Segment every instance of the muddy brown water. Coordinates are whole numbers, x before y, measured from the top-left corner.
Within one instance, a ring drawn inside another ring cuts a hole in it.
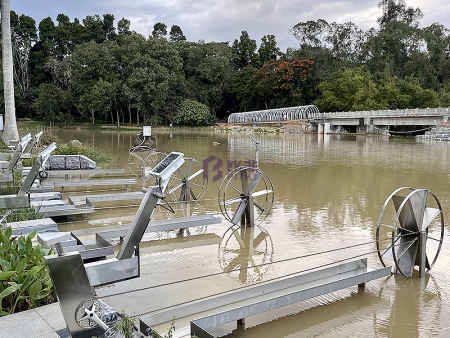
[[[396,189],[403,186],[430,189],[442,204],[446,223],[450,212],[450,143],[418,142],[414,138],[361,136],[269,134],[255,136],[259,143],[258,166],[270,178],[274,188],[273,212],[251,233],[243,233],[224,219],[221,224],[193,228],[180,232],[169,232],[146,235],[141,247],[141,278],[97,289],[99,296],[126,293],[104,299],[118,310],[137,317],[155,310],[216,293],[355,256],[367,257],[370,267],[381,267],[376,251],[375,236],[378,216],[387,197]],[[407,279],[398,275],[369,282],[362,293],[355,286],[246,320],[247,329],[229,333],[226,337],[424,337],[449,336],[450,244],[445,224],[445,238],[438,260],[426,278]],[[176,131],[168,132],[155,132],[158,150],[164,152],[178,151],[201,162],[209,160],[208,170],[209,180],[203,199],[187,211],[178,206],[174,215],[160,208],[155,212],[154,219],[171,218],[188,214],[212,213],[221,217],[218,196],[223,176],[237,165],[256,165],[255,146],[248,134],[214,132]],[[125,168],[127,177],[132,177],[133,158],[128,155],[137,131],[93,131],[59,130],[59,135],[63,141],[74,139],[93,144],[117,159],[103,168]],[[128,205],[116,203],[102,205],[85,219],[77,217],[60,222],[61,231],[130,223],[137,210],[137,203]],[[156,286],[210,274],[215,276],[160,287]],[[220,273],[227,269],[240,268],[249,265],[260,265],[258,269]],[[69,189],[64,191],[64,197],[82,192]],[[368,243],[355,248],[343,249],[356,243]],[[318,253],[312,257],[290,260],[312,253]],[[134,189],[139,190],[142,184],[140,180]],[[326,254],[318,254],[331,249],[337,250]]]

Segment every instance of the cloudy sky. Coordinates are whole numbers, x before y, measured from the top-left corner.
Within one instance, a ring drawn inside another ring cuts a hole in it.
[[[330,22],[342,23],[351,21],[364,30],[377,26],[376,19],[382,13],[377,6],[379,0],[349,0],[345,1],[331,0],[146,0],[38,0],[11,0],[11,9],[18,14],[25,14],[35,19],[38,24],[43,18],[50,17],[55,21],[58,13],[65,13],[73,22],[74,18],[82,19],[89,15],[111,13],[118,19],[125,18],[131,21],[131,29],[147,36],[152,32],[155,23],[161,22],[167,25],[168,29],[173,25],[179,25],[189,41],[227,41],[232,42],[240,36],[242,30],[246,30],[252,39],[256,39],[258,46],[263,35],[274,34],[279,46],[284,52],[289,47],[298,47],[298,42],[289,31],[296,23],[312,20],[324,19]],[[450,29],[450,0],[405,0],[408,6],[418,7],[423,11],[422,28],[437,21]]]

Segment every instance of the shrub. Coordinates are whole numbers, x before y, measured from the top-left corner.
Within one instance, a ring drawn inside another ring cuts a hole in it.
[[[40,212],[40,207],[34,208],[36,207],[22,207],[24,208],[8,209],[0,209],[0,215],[4,215],[6,212],[10,212],[9,213],[6,218],[7,222],[13,222],[24,221],[29,220],[40,219],[44,218],[44,213]]]
[[[184,100],[180,105],[174,116],[174,122],[177,124],[199,125],[203,125],[212,123],[215,119],[211,114],[208,107],[205,105],[196,101],[190,100]]]
[[[38,219],[42,219],[45,215],[40,211],[40,207],[22,207],[24,208],[6,209],[0,209],[0,217],[8,213],[6,218],[7,222],[13,222],[29,220]],[[20,188],[20,183],[18,183],[22,181],[22,172],[19,170],[14,170],[14,181],[6,183],[0,185],[0,195],[13,195],[17,194]]]
[[[0,293],[1,306],[0,315],[2,316],[26,310],[55,302],[55,296],[52,281],[44,259],[45,253],[44,248],[39,245],[33,248],[32,241],[37,232],[35,231],[26,236],[13,237],[11,226],[4,229],[0,229]]]
[[[83,144],[81,142],[73,141],[66,144],[62,144],[61,140],[54,132],[54,128],[50,128],[39,125],[38,126],[26,127],[21,127],[21,132],[26,133],[31,133],[32,136],[42,130],[43,134],[41,135],[39,149],[42,149],[53,142],[54,142],[58,145],[53,154],[57,155],[84,155],[96,162],[101,163],[111,162],[113,158],[105,153],[104,151],[87,143]],[[31,166],[35,163],[36,157],[35,155],[30,159],[23,160],[23,166]],[[0,145],[0,151],[1,149],[1,143]]]
[[[83,144],[81,142],[71,141],[70,143],[58,145],[54,152],[55,155],[83,155],[98,163],[111,162],[114,158],[104,152],[104,150],[94,147],[87,143]]]
[[[136,329],[134,323],[135,319],[128,316],[122,312],[120,318],[114,326],[110,329],[111,333],[115,333],[117,337],[130,338],[134,337],[133,333]],[[175,330],[175,318],[173,318],[167,333],[163,336],[152,330],[149,328],[144,336],[146,338],[172,338]],[[196,336],[192,336],[192,338],[199,338]]]
[[[8,146],[7,146],[5,142],[4,144],[4,142],[0,137],[0,152],[8,152],[9,150]]]
[[[12,195],[17,194],[17,193],[20,189],[21,184],[22,180],[22,171],[20,170],[14,170],[13,173],[13,182],[8,182],[0,184],[0,195]]]

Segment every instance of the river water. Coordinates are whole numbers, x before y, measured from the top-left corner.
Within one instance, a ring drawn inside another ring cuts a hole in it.
[[[179,151],[201,163],[208,159],[208,185],[202,200],[191,206],[189,212],[175,204],[176,213],[172,214],[161,208],[155,211],[154,219],[170,218],[192,214],[210,213],[221,217],[218,196],[223,177],[238,165],[257,165],[272,181],[274,192],[273,211],[259,226],[246,232],[233,226],[225,219],[219,224],[188,229],[182,232],[169,232],[146,235],[141,246],[141,278],[115,284],[96,290],[100,297],[137,289],[141,291],[104,299],[118,310],[137,317],[155,310],[209,295],[353,257],[367,257],[370,268],[382,267],[376,252],[376,235],[377,221],[384,202],[395,189],[402,187],[424,188],[434,192],[441,204],[447,222],[450,203],[450,143],[418,142],[414,138],[363,136],[280,134],[256,135],[259,149],[257,158],[254,143],[248,134],[218,132],[174,131],[154,132],[159,152]],[[246,320],[246,330],[238,330],[228,333],[227,337],[424,337],[449,336],[450,246],[446,225],[444,242],[438,260],[424,280],[415,275],[410,279],[397,275],[369,282],[363,291],[353,287]],[[59,130],[58,134],[63,141],[75,139],[93,144],[115,157],[115,161],[102,167],[109,168],[126,168],[127,176],[132,177],[133,158],[129,154],[136,131],[99,131]],[[78,218],[61,222],[60,227],[62,231],[131,223],[138,205],[103,204],[86,219]],[[156,286],[190,278],[195,280],[160,287]],[[241,271],[223,272],[255,265],[260,267]],[[64,197],[81,191],[65,190]],[[215,276],[198,279],[194,278],[210,274]],[[141,181],[134,189],[140,190]]]

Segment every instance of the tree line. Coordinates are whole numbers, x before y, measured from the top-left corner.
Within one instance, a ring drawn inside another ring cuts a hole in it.
[[[244,31],[232,42],[189,42],[180,27],[174,24],[170,29],[163,23],[155,24],[152,34],[147,37],[130,30],[130,21],[124,18],[116,21],[112,14],[96,15],[71,21],[67,15],[59,14],[54,22],[49,16],[36,25],[34,18],[11,11],[11,35],[13,51],[16,117],[39,118],[54,122],[90,121],[94,123],[149,123],[153,125],[173,123],[188,124],[204,124],[236,112],[312,104],[316,104],[321,111],[337,111],[450,106],[450,34],[447,28],[438,23],[423,28],[419,25],[423,15],[420,9],[407,6],[404,0],[383,0],[378,3],[382,13],[377,21],[378,27],[363,31],[353,23],[329,23],[322,19],[297,23],[290,31],[299,41],[299,45],[282,52],[278,46],[274,35],[263,35],[259,44]]]

